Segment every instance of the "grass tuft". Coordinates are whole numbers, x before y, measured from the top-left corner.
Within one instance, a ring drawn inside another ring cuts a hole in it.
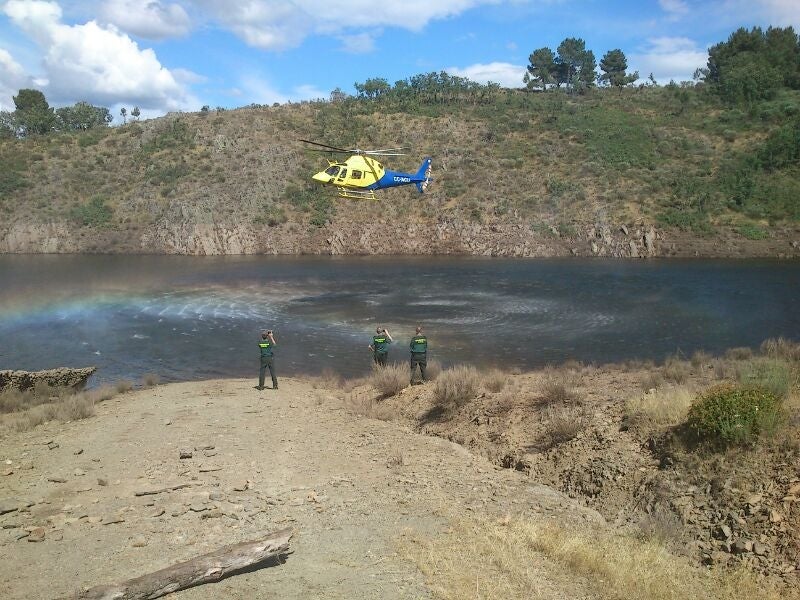
[[[379,393],[382,398],[387,398],[397,394],[409,385],[409,372],[406,364],[394,363],[384,366],[386,367],[375,366],[372,374],[370,378],[370,383]]]
[[[449,408],[462,405],[476,396],[479,388],[480,378],[478,371],[472,366],[459,365],[443,371],[436,381],[434,388],[434,403],[443,408]]]
[[[629,399],[626,403],[624,415],[625,422],[630,428],[642,431],[651,431],[676,426],[685,421],[686,417],[694,399],[694,394],[685,386],[670,386],[655,389],[635,398]]]

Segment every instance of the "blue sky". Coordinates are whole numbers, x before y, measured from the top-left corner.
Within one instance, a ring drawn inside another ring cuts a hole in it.
[[[705,64],[707,48],[741,26],[791,25],[800,30],[800,0],[382,0],[295,0],[287,3],[268,0],[0,0],[0,109],[13,109],[12,96],[23,86],[41,89],[53,106],[61,106],[83,100],[111,108],[117,122],[120,107],[139,106],[146,118],[174,110],[198,110],[202,105],[232,107],[328,97],[335,87],[352,94],[353,83],[380,76],[392,82],[418,73],[443,70],[483,82],[490,80],[510,87],[519,86],[531,51],[544,45],[555,49],[565,37],[582,37],[599,60],[606,51],[620,47],[628,57],[629,67],[645,78],[652,72],[659,82],[690,79],[695,69]]]

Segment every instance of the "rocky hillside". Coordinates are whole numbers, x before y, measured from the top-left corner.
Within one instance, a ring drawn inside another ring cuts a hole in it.
[[[744,161],[771,151],[792,125],[799,100],[788,91],[752,115],[718,105],[699,89],[647,88],[596,91],[586,96],[495,90],[491,96],[468,102],[455,99],[411,107],[380,100],[350,100],[181,114],[105,129],[0,142],[0,252],[62,252],[216,254],[399,254],[450,253],[507,256],[800,256],[800,214],[797,166],[791,161],[774,170]],[[434,184],[421,196],[412,186],[383,192],[375,202],[338,199],[334,190],[313,185],[309,176],[325,166],[325,156],[304,151],[301,137],[347,147],[409,146],[408,155],[385,161],[393,169],[414,171],[423,156],[432,155]]]

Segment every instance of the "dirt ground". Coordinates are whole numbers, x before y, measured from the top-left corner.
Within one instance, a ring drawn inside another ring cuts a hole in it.
[[[604,520],[597,512],[513,469],[504,469],[442,438],[416,434],[401,424],[353,416],[333,395],[299,380],[281,379],[281,390],[256,391],[251,380],[225,380],[172,384],[124,394],[97,406],[96,416],[68,424],[48,424],[24,433],[12,433],[0,440],[0,528],[0,586],[6,599],[65,597],[87,587],[135,577],[222,547],[288,526],[294,530],[287,562],[174,594],[178,598],[431,598],[422,574],[400,549],[405,534],[435,535],[448,527],[448,515],[463,514],[551,519],[602,527]],[[531,554],[531,568],[541,570],[543,586],[552,598],[590,598],[583,581],[568,578],[542,556]],[[136,492],[185,483],[192,485],[175,491],[137,497]]]

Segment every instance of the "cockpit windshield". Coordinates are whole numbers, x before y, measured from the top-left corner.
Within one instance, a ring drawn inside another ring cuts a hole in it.
[[[330,176],[335,176],[339,173],[340,167],[335,165],[326,169],[325,173]]]

